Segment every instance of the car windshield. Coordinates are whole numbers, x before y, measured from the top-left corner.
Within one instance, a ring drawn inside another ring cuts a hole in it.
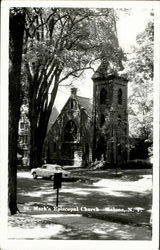
[[[55,170],[62,170],[62,168],[60,167],[55,167]]]
[[[59,166],[56,166],[52,165],[54,166],[51,165],[47,167],[48,169],[53,170],[62,170],[60,171],[64,170]]]
[[[46,169],[46,166],[42,166],[43,169]]]

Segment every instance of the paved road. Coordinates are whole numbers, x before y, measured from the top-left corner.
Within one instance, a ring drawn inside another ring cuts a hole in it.
[[[151,175],[146,175],[136,180],[138,181],[130,181],[122,179],[103,179],[97,180],[95,177],[95,182],[85,181],[84,179],[77,182],[64,182],[60,191],[59,205],[61,211],[57,212],[55,207],[56,201],[56,190],[53,190],[53,182],[49,180],[39,179],[33,180],[29,172],[18,172],[18,200],[19,208],[22,213],[11,218],[10,219],[10,227],[9,234],[10,238],[21,238],[54,239],[96,239],[123,240],[127,239],[132,240],[147,240],[151,239],[151,228],[149,225],[149,213],[148,211],[151,205]],[[19,234],[20,229],[22,230],[23,234]],[[39,233],[37,233],[37,226],[39,229]]]

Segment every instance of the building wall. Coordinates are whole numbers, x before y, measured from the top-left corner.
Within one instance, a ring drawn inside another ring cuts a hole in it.
[[[29,158],[30,160],[30,124],[28,119],[26,115],[24,114],[22,114],[19,123],[18,135],[19,137],[18,142],[18,146],[21,151],[22,155],[22,165],[27,166],[29,166],[30,163]]]
[[[92,145],[90,132],[91,134],[90,122],[91,120],[84,110],[79,104],[76,98],[76,95],[72,95],[66,104],[58,117],[56,121],[50,130],[47,136],[44,144],[44,148],[43,157],[46,159],[47,163],[57,163],[63,165],[72,165],[79,166],[82,164],[82,160],[85,162],[91,158],[91,147]],[[86,144],[88,143],[89,153],[86,157]],[[71,128],[71,133],[67,133],[67,128],[70,132],[70,126]],[[74,132],[75,129],[75,134]]]
[[[92,118],[91,114],[87,114],[85,110],[81,110],[81,138],[80,142],[82,147],[82,165],[85,167],[89,165],[87,164],[90,164],[92,160],[92,141],[93,135],[92,133],[93,129]]]
[[[93,108],[91,114],[89,109],[85,109],[80,103],[83,99],[77,98],[75,88],[70,97],[60,114],[47,135],[44,146],[44,157],[48,163],[57,163],[63,165],[71,165],[87,167],[91,161],[100,160],[104,160],[109,163],[120,163],[127,160],[128,144],[128,125],[127,102],[127,81],[120,77],[114,75],[102,77],[97,76],[92,78],[94,83],[93,100]]]
[[[128,140],[128,126],[127,103],[127,80],[117,77],[113,76],[109,78],[102,78],[98,77],[93,79],[94,83],[93,110],[93,118],[94,128],[93,135],[94,133],[93,140],[93,160],[98,159],[98,160],[103,159],[108,162],[116,163],[119,162],[119,163],[127,159],[127,152],[126,152]],[[102,101],[101,97],[104,96],[100,94],[104,91],[106,93],[106,97],[104,101]],[[120,95],[118,95],[119,91],[122,91],[121,100],[120,99]],[[121,103],[118,102],[118,100],[121,101]]]

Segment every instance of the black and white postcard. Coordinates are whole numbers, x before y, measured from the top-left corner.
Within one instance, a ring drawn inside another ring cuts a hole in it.
[[[160,19],[158,15],[159,3],[155,1],[139,1],[135,2],[125,1],[38,1],[2,1],[1,35],[2,39],[1,52],[2,56],[1,65],[1,148],[1,249],[61,249],[134,249],[158,250],[159,206],[159,95]]]

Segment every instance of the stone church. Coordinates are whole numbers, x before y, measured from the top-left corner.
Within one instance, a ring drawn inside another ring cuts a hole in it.
[[[107,163],[112,164],[125,162],[128,157],[128,125],[127,102],[127,81],[125,78],[121,77],[114,73],[106,73],[102,64],[97,70],[92,77],[93,83],[93,100],[83,97],[77,95],[77,89],[72,87],[70,96],[56,120],[47,135],[44,146],[44,157],[47,163],[56,163],[62,165],[87,166],[91,163],[97,160],[103,160]]]

